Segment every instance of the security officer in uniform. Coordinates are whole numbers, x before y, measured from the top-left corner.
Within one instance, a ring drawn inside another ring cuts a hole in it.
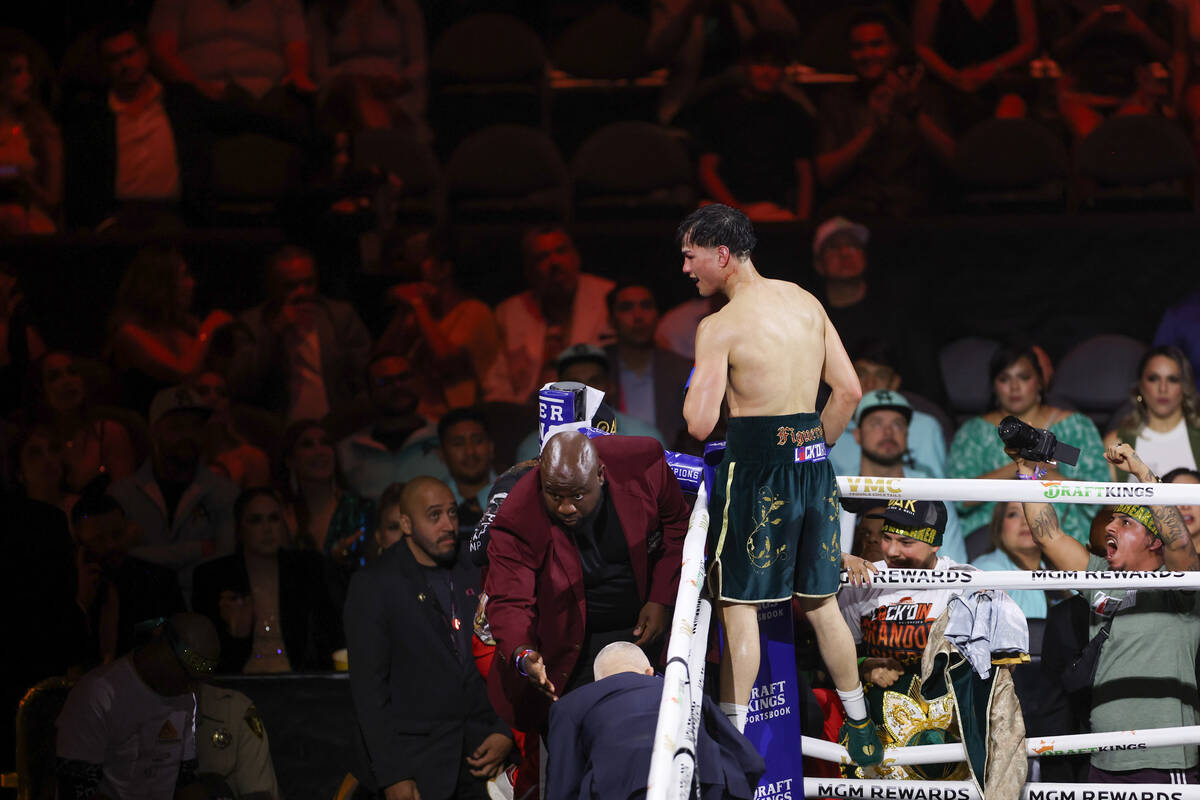
[[[274,800],[279,797],[278,785],[270,754],[268,738],[261,719],[252,701],[245,695],[237,691],[205,683],[201,685],[198,695],[196,746],[198,761],[198,777],[207,787],[215,800]]]

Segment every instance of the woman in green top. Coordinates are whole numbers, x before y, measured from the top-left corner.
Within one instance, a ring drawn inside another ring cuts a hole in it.
[[[1045,480],[1108,481],[1109,476],[1100,435],[1091,420],[1082,414],[1043,404],[1044,380],[1037,358],[1030,348],[1002,347],[992,357],[989,372],[993,389],[993,410],[964,423],[954,437],[949,452],[948,478],[1009,479],[1015,474],[996,429],[1002,418],[1011,415],[1036,428],[1050,430],[1061,441],[1079,448],[1080,454],[1077,466],[1061,464],[1047,472]],[[1058,510],[1062,529],[1082,543],[1088,543],[1091,520],[1098,507],[1090,505],[1063,504]],[[959,502],[957,507],[964,532],[968,533],[988,524],[993,510],[993,503]]]

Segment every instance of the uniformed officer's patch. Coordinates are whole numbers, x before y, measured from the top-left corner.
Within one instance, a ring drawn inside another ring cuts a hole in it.
[[[250,729],[258,738],[262,739],[265,735],[264,726],[255,706],[251,704],[248,708],[244,716],[244,720]]]
[[[218,750],[222,750],[228,747],[232,742],[232,733],[228,730],[224,728],[218,728],[213,731],[211,738],[213,746]]]

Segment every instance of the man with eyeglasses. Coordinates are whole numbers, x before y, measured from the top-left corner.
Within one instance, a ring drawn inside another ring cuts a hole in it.
[[[70,798],[107,797],[116,800],[139,797],[207,798],[197,779],[195,691],[214,671],[221,652],[217,633],[208,619],[198,614],[181,613],[159,623],[150,642],[128,655],[90,671],[73,687],[57,720],[55,771],[58,797]]]
[[[340,464],[347,483],[360,496],[376,501],[390,484],[406,482],[422,475],[434,477],[448,484],[453,480],[438,453],[437,428],[418,413],[420,379],[407,359],[398,353],[380,352],[369,361],[365,371],[369,397],[376,415],[371,423],[339,442],[337,449]]]

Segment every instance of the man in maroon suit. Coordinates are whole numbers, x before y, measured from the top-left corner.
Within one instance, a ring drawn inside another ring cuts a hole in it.
[[[539,466],[518,480],[490,526],[487,614],[497,645],[495,664],[489,675],[489,691],[494,707],[518,729],[545,733],[550,700],[592,679],[591,664],[599,649],[616,640],[632,641],[643,648],[655,644],[667,630],[679,578],[688,511],[677,480],[665,461],[662,447],[652,438],[613,435],[592,440],[575,431],[552,436],[543,450]]]

